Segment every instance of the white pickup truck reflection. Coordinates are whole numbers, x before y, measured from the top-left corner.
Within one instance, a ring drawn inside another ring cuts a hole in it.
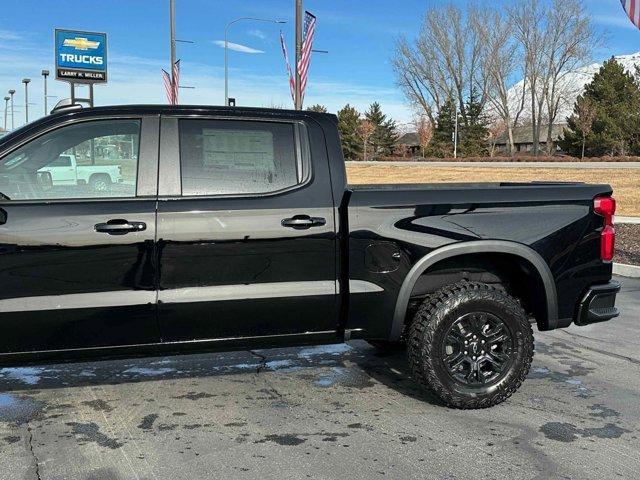
[[[77,165],[76,156],[71,154],[61,154],[58,158],[46,166],[39,169],[38,173],[48,172],[51,176],[51,181],[53,186],[72,185],[80,185],[87,184],[95,190],[100,191],[106,190],[113,184],[123,183],[122,169],[119,165]]]

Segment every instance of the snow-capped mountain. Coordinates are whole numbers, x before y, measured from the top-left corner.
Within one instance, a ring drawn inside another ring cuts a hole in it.
[[[573,113],[573,109],[576,99],[583,91],[585,86],[592,81],[593,77],[602,67],[603,63],[594,63],[567,74],[560,83],[559,87],[563,97],[560,106],[559,112],[556,118],[556,123],[562,123]],[[635,66],[640,67],[640,52],[634,54],[615,56],[616,60],[630,73],[635,74]],[[518,106],[521,99],[521,94],[524,82],[520,81],[511,88],[509,93],[511,100],[513,112],[517,111]],[[527,96],[525,103],[525,108],[521,116],[520,122],[525,122],[531,118],[530,96]]]

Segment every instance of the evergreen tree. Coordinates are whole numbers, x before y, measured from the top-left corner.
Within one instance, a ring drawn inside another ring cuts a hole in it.
[[[319,104],[315,104],[307,108],[307,112],[308,111],[323,113],[328,113],[328,112],[327,108],[323,105]]]
[[[458,116],[458,156],[488,156],[488,124],[486,116],[480,103],[472,96],[464,105],[464,112],[457,113],[456,105],[453,99],[447,100],[441,107],[438,113],[433,138],[426,152],[426,156],[441,157],[452,157],[454,153],[454,143],[456,112]]]
[[[359,136],[360,118],[360,113],[348,104],[337,113],[338,121],[338,128],[340,132],[343,153],[346,160],[357,160],[361,159],[363,146]]]
[[[398,130],[396,122],[392,119],[388,119],[382,126],[381,144],[382,154],[385,155],[390,155],[394,152],[395,145],[399,137]]]
[[[374,102],[365,114],[365,119],[371,123],[374,127],[374,131],[369,140],[373,155],[387,156],[392,154],[395,142],[398,138],[397,127],[396,123],[392,119],[388,119],[386,115],[382,112],[379,102]]]
[[[626,72],[623,66],[611,57],[594,77],[592,82],[586,86],[583,93],[576,102],[573,115],[568,118],[568,125],[560,142],[560,146],[568,153],[574,156],[580,156],[584,145],[586,156],[621,155],[640,155],[640,89],[633,75]],[[584,102],[589,102],[594,110],[593,118],[585,132],[581,126],[585,123],[581,117]]]
[[[459,127],[459,147],[458,149],[460,156],[484,156],[488,155],[487,142],[488,135],[487,120],[481,105],[473,95],[465,105],[465,117],[461,119],[462,123]]]
[[[440,158],[453,156],[454,147],[453,142],[453,138],[455,130],[455,121],[456,109],[452,100],[449,100],[443,104],[438,113],[436,120],[436,124],[431,142],[426,150],[426,156],[438,157]]]

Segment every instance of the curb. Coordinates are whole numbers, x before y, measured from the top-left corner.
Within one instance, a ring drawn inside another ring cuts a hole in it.
[[[613,268],[613,274],[631,278],[640,278],[640,266],[629,265],[617,263],[614,263]]]
[[[618,224],[640,224],[640,217],[632,217],[616,216],[615,219],[615,223]]]

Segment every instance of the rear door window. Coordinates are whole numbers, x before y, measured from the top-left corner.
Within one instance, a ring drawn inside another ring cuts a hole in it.
[[[274,192],[298,185],[302,177],[299,155],[296,148],[294,123],[224,120],[180,120],[180,152],[182,191],[183,196],[236,195],[262,194]]]

